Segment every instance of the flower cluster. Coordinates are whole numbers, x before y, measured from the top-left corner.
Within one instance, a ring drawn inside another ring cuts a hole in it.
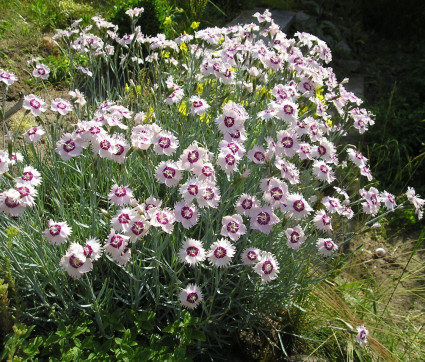
[[[93,191],[90,214],[102,222],[92,226],[100,240],[89,238],[84,246],[73,241],[59,263],[73,279],[91,271],[95,260],[114,261],[123,269],[129,264],[140,266],[142,254],[158,252],[151,260],[166,258],[165,250],[171,250],[175,255],[163,265],[176,260],[187,265],[179,268],[178,280],[190,279],[201,268],[221,273],[241,267],[237,262],[250,266],[259,283],[279,282],[278,274],[293,261],[302,259],[302,254],[314,252],[312,257],[322,262],[336,253],[342,240],[341,227],[358,212],[377,217],[383,206],[390,212],[397,208],[395,196],[385,191],[381,192],[372,185],[356,190],[348,187],[345,175],[363,176],[363,182],[373,180],[366,158],[352,147],[345,149],[341,141],[348,132],[364,133],[373,122],[370,114],[361,107],[362,101],[338,82],[332,68],[325,66],[333,59],[325,42],[310,34],[297,32],[292,40],[280,30],[267,12],[254,14],[260,24],[239,25],[227,28],[207,28],[169,40],[162,34],[152,37],[145,36],[136,26],[133,33],[120,36],[117,27],[99,17],[93,17],[94,25],[80,30],[78,21],[54,36],[57,41],[64,40],[71,53],[83,54],[88,63],[74,65],[78,76],[84,76],[86,84],[95,87],[110,80],[98,81],[99,65],[118,74],[115,82],[101,92],[110,95],[110,99],[95,99],[87,90],[88,100],[77,88],[69,91],[70,100],[56,98],[50,101],[50,109],[58,118],[70,120],[48,135],[49,153],[78,173],[80,187],[87,187],[86,178],[94,176],[103,181],[103,189]],[[41,183],[40,172],[26,165],[22,176],[15,179],[15,187],[0,193],[0,211],[13,217],[22,215],[26,207],[34,206],[37,186]],[[48,109],[47,103],[36,94],[25,95],[23,106],[41,123],[24,133],[24,142],[33,144],[41,140],[48,128],[41,118]],[[79,235],[61,218],[46,214],[49,224],[43,235],[51,244],[60,245]],[[198,284],[186,283],[186,289],[180,288],[180,303],[188,309],[195,309],[204,299]],[[131,74],[139,74],[141,65],[154,70],[147,89],[139,99],[140,78],[129,79],[121,95],[120,82]],[[425,202],[410,187],[406,195],[421,219]],[[14,162],[7,152],[0,150],[0,174],[6,174]],[[50,69],[36,60],[33,75],[47,80]],[[0,69],[0,80],[9,87],[17,79],[13,74]],[[131,19],[139,17],[144,8],[135,8],[126,12]],[[162,241],[161,254],[155,247]],[[119,96],[115,96],[112,87],[116,87]]]

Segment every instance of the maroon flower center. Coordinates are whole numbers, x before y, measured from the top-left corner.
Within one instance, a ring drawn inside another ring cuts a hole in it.
[[[127,193],[126,189],[123,187],[119,187],[115,190],[114,194],[118,197],[122,197],[126,195]]]
[[[207,166],[203,166],[202,170],[202,174],[207,177],[208,177],[212,176],[213,172],[214,171],[210,168],[212,167]]]
[[[270,190],[270,194],[274,200],[281,200],[283,196],[283,191],[282,189],[278,187],[275,187]]]
[[[160,213],[157,213],[156,217],[158,222],[162,225],[164,225],[168,224],[169,221],[166,214],[162,212],[158,212]]]
[[[20,193],[21,197],[25,197],[29,195],[30,195],[30,191],[29,188],[28,188],[24,186],[20,187],[19,186],[16,190]]]
[[[39,75],[43,75],[47,73],[46,72],[44,68],[38,68],[37,71]]]
[[[159,141],[158,142],[159,146],[162,148],[169,148],[171,144],[171,142],[170,138],[166,137],[160,137]]]
[[[115,248],[118,249],[122,246],[124,239],[119,235],[113,235],[110,242],[110,245]]]
[[[290,242],[293,243],[297,243],[299,241],[300,237],[299,233],[295,231],[293,231],[290,236]]]
[[[263,153],[259,151],[257,151],[256,153],[255,151],[254,157],[257,161],[262,162],[266,161],[265,160],[265,156],[264,153]]]
[[[144,226],[143,222],[139,221],[135,221],[133,224],[132,228],[131,226],[131,231],[136,235],[140,235],[144,230]]]
[[[196,257],[199,253],[199,249],[197,247],[193,246],[189,246],[186,250],[186,254],[191,257]]]
[[[293,146],[294,142],[292,137],[289,137],[287,136],[282,138],[281,143],[282,144],[284,148],[291,148]]]
[[[11,77],[11,75],[7,73],[1,73],[0,77],[4,79],[10,79]]]
[[[14,208],[18,206],[19,206],[19,204],[18,200],[14,200],[8,197],[6,197],[5,201],[4,201],[7,207],[10,208]]]
[[[229,154],[225,156],[225,161],[227,165],[233,166],[235,164],[236,160],[234,156],[230,154]]]
[[[253,204],[253,201],[249,199],[245,199],[241,204],[241,205],[244,210],[248,210],[252,208]]]
[[[324,156],[327,152],[326,148],[322,145],[319,145],[318,147],[318,151],[319,155],[323,156],[323,154]]]
[[[292,115],[294,112],[294,108],[290,105],[285,105],[283,108],[284,113],[288,115]]]
[[[57,104],[57,108],[58,108],[62,110],[66,109],[67,107],[64,103],[60,102]]]
[[[205,200],[211,200],[213,199],[215,194],[214,193],[212,189],[213,188],[206,188],[204,196],[203,196]]]
[[[241,135],[239,130],[237,130],[233,133],[230,133],[230,137],[234,139],[238,139],[242,136]]]
[[[29,129],[27,133],[30,137],[31,136],[36,134],[38,129],[35,127],[31,129],[30,130]]]
[[[198,161],[199,159],[199,152],[196,150],[192,151],[191,150],[188,154],[188,158],[187,158],[190,163],[194,163]]]
[[[193,215],[193,210],[190,208],[186,206],[181,209],[181,216],[186,219],[191,219]]]
[[[303,85],[304,89],[308,91],[310,91],[312,88],[311,84],[308,82],[304,82]]]
[[[70,256],[69,263],[73,268],[77,269],[83,266],[84,262],[78,258],[75,254],[73,254]]]
[[[276,65],[280,63],[280,58],[276,56],[272,56],[270,59],[270,61],[271,63]]]
[[[226,127],[230,128],[231,127],[235,124],[235,119],[233,117],[227,116],[224,119],[224,123]]]
[[[119,156],[123,154],[125,149],[124,146],[120,145],[121,144],[116,144],[116,146],[117,152],[113,155],[118,156]]]
[[[232,221],[227,224],[227,228],[228,232],[233,233],[237,233],[239,230],[239,224],[235,221],[234,220]]]
[[[176,170],[173,168],[168,166],[163,169],[163,176],[168,179],[172,179],[175,175],[176,174]]]
[[[325,174],[329,173],[328,172],[328,167],[325,165],[320,165],[320,171]]]
[[[86,257],[90,257],[93,253],[93,248],[88,244],[87,244],[83,247],[84,253],[84,254]]]
[[[262,269],[263,273],[268,275],[268,274],[272,273],[272,272],[274,268],[273,269],[273,264],[268,260],[266,260],[262,265]]]
[[[89,128],[89,132],[92,134],[99,134],[100,132],[100,128],[96,126],[93,126]]]
[[[198,108],[203,106],[203,102],[199,100],[200,101],[194,101],[193,103],[193,107]]]
[[[220,246],[218,247],[214,250],[214,256],[218,259],[224,258],[227,254],[227,252],[225,248]]]
[[[39,109],[41,106],[40,102],[34,99],[33,98],[30,102],[31,107],[36,108],[34,109]]]
[[[257,260],[257,253],[254,252],[256,251],[251,250],[247,253],[247,257],[250,261],[254,261]]]
[[[338,203],[334,200],[329,200],[329,203],[332,207],[337,208],[338,207]]]
[[[330,225],[331,222],[331,218],[327,215],[323,215],[322,217],[322,221],[324,225]]]
[[[195,196],[197,195],[199,190],[197,185],[191,185],[188,187],[188,191],[190,195]]]
[[[109,150],[111,146],[111,143],[107,140],[102,140],[100,143],[100,148],[104,150]]]
[[[293,207],[295,211],[300,212],[304,210],[305,208],[304,202],[301,200],[297,200],[293,202]]]
[[[28,171],[26,172],[24,172],[22,176],[22,179],[25,181],[31,181],[33,179],[34,175],[33,176],[32,172]]]
[[[76,144],[72,140],[68,140],[68,142],[67,140],[63,146],[64,151],[66,152],[70,152],[72,151],[76,148]]]
[[[118,218],[119,223],[124,224],[128,224],[130,221],[130,216],[128,214],[124,213],[122,214],[120,214]]]
[[[228,143],[227,146],[234,154],[238,152],[239,148],[235,143],[231,142],[232,143]]]
[[[334,246],[333,242],[330,240],[325,240],[324,243],[324,247],[328,250],[330,251],[333,250]]]
[[[257,216],[257,222],[261,225],[265,225],[269,224],[271,218],[268,212],[262,211]]]
[[[187,295],[186,301],[192,304],[196,303],[196,302],[199,298],[197,293],[196,292],[192,292]]]
[[[61,228],[62,227],[58,224],[54,224],[49,227],[49,232],[52,236],[56,236],[60,234]]]

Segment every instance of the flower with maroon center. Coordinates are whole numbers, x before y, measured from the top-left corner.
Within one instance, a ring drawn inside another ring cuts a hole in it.
[[[245,265],[249,265],[251,266],[259,261],[260,253],[261,253],[260,249],[251,247],[246,249],[242,252],[241,258],[243,262]]]
[[[326,214],[325,210],[318,210],[313,220],[315,226],[318,230],[327,231],[328,231],[332,230],[331,219],[331,217]]]
[[[204,165],[201,170],[202,174],[206,177],[208,178],[214,175],[214,170],[208,165]]]
[[[246,234],[247,230],[245,225],[243,224],[243,220],[241,216],[242,215],[236,214],[230,216],[226,216],[222,218],[222,222],[221,235],[228,237],[233,241],[237,241],[242,235]]]
[[[188,284],[186,288],[181,290],[179,297],[182,306],[188,309],[195,309],[201,302],[203,298],[202,299],[202,294],[199,288],[196,284]]]
[[[145,229],[144,224],[142,221],[135,221],[131,227],[131,229],[132,233],[138,236],[142,234],[143,233]]]
[[[311,207],[303,197],[301,194],[291,194],[287,197],[286,202],[286,206],[284,209],[289,215],[292,218],[297,219],[301,219],[309,215],[313,210]]]
[[[210,106],[202,99],[196,96],[192,96],[189,100],[191,103],[191,113],[199,115],[205,113]]]
[[[263,233],[268,234],[270,233],[274,225],[279,222],[279,220],[273,211],[271,207],[266,206],[252,211],[251,215],[250,225],[252,229],[258,230]]]
[[[263,152],[257,151],[256,153],[255,151],[254,158],[260,163],[264,163],[266,158]]]
[[[188,156],[187,158],[190,163],[196,163],[199,159],[199,152],[196,150],[192,150],[194,151],[189,151]]]
[[[206,259],[206,254],[201,241],[189,238],[187,238],[182,244],[181,248],[179,250],[179,255],[181,262],[186,263],[192,266],[197,266],[198,264]]]
[[[239,149],[239,147],[236,143],[232,142],[231,142],[227,144],[227,146],[233,154],[234,154],[238,153]]]
[[[242,194],[238,199],[235,205],[236,211],[240,214],[244,215],[249,216],[252,210],[259,205],[255,197],[247,194]]]
[[[331,255],[335,253],[338,249],[338,247],[331,239],[319,238],[316,244],[317,249],[319,254],[326,257]]]
[[[220,197],[219,190],[213,182],[206,182],[206,184],[201,198],[198,199],[198,203],[201,208],[206,207],[218,208],[217,207],[219,203],[220,199]]]
[[[182,172],[176,168],[178,166],[171,162],[166,161],[162,161],[158,166],[156,170],[156,177],[159,182],[164,184],[168,186],[169,187],[175,186],[178,184],[182,177]]]
[[[16,190],[20,193],[21,197],[25,197],[30,195],[30,191],[28,187],[22,186],[21,187],[17,187]]]
[[[356,341],[362,348],[366,343],[367,345],[367,337],[369,334],[369,332],[364,325],[362,325],[356,328],[358,332],[356,336]]]
[[[92,260],[87,258],[84,252],[84,247],[81,245],[76,243],[72,243],[68,249],[66,253],[61,259],[59,264],[63,269],[67,271],[68,275],[75,279],[79,278],[85,273],[91,271],[93,267]]]
[[[51,244],[58,245],[65,243],[68,239],[71,233],[72,233],[72,229],[68,226],[66,222],[54,222],[53,220],[49,220],[49,224],[48,229],[47,229],[43,232],[45,237]]]
[[[214,266],[219,268],[224,267],[229,265],[237,249],[228,240],[223,238],[219,240],[212,244],[209,251],[207,255],[210,263]]]
[[[91,256],[93,253],[93,249],[91,245],[87,244],[84,247],[83,245],[84,255],[87,257],[91,257]]]
[[[276,279],[279,272],[279,265],[275,257],[272,253],[266,252],[262,252],[260,259],[254,267],[254,271],[261,276],[261,283],[263,284]]]
[[[3,71],[5,70],[0,69],[0,81],[1,81],[7,85],[5,86],[11,86],[14,82],[18,80],[17,76],[14,74],[9,72]]]
[[[150,217],[150,221],[151,225],[155,227],[159,227],[165,232],[169,234],[173,232],[174,227],[174,223],[176,220],[176,212],[170,208],[166,208],[162,209],[153,208],[147,213]]]
[[[199,216],[196,206],[193,204],[188,204],[184,201],[181,201],[176,203],[174,208],[175,210],[175,217],[176,221],[182,223],[182,226],[186,229],[188,229],[197,224]]]
[[[133,191],[129,188],[126,186],[119,186],[116,184],[114,184],[111,189],[110,194],[109,192],[108,197],[114,204],[119,206],[124,205],[128,205],[133,197]]]
[[[24,101],[22,107],[25,109],[30,110],[30,111],[34,116],[38,116],[43,112],[47,111],[47,106],[45,102],[40,98],[34,95],[35,94],[31,94],[27,96],[24,96]]]

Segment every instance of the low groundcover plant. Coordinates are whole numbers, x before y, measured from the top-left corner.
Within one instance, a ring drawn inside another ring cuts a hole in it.
[[[370,226],[381,216],[403,206],[405,201],[375,187],[367,159],[344,139],[355,130],[362,134],[375,122],[358,97],[344,88],[346,81],[338,82],[331,68],[326,66],[332,59],[329,47],[313,35],[298,32],[293,39],[287,37],[266,13],[256,15],[259,24],[205,29],[170,40],[161,34],[149,38],[133,27],[133,33],[119,37],[117,26],[95,16],[92,25],[82,28],[79,20],[55,36],[58,46],[70,59],[72,79],[70,92],[52,100],[48,94],[28,94],[22,106],[38,124],[19,135],[8,129],[3,115],[3,148],[0,152],[0,219],[1,225],[0,260],[9,263],[24,304],[21,312],[29,321],[70,321],[76,313],[94,317],[103,334],[103,317],[118,310],[155,311],[158,325],[164,326],[180,318],[183,307],[196,314],[211,343],[229,342],[225,335],[272,311],[297,305],[312,286],[328,274],[329,263],[356,233],[352,229],[354,219]],[[38,61],[30,63],[38,83],[48,79],[49,68]],[[424,203],[410,187],[406,196],[421,218]],[[5,94],[17,79],[14,74],[0,69]],[[142,8],[129,14],[133,22],[142,14]],[[364,345],[367,332],[356,338]],[[6,230],[17,230],[9,239]]]

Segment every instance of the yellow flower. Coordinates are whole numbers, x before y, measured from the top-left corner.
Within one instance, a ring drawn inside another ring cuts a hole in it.
[[[326,98],[323,95],[323,88],[324,87],[320,86],[316,88],[315,91],[317,98],[321,101],[322,101]]]
[[[188,115],[187,110],[187,108],[186,103],[182,102],[184,103],[181,103],[178,109],[180,113],[184,115],[185,116],[187,116]]]
[[[326,122],[329,127],[331,128],[333,124],[332,120],[330,119],[329,118]]]
[[[194,30],[195,30],[199,27],[200,23],[201,22],[191,22],[193,23],[189,26]]]
[[[164,21],[163,24],[167,26],[171,24],[172,21],[171,16],[167,16]]]
[[[187,46],[183,41],[180,45],[180,50],[181,50],[185,52],[188,50]]]
[[[162,51],[162,56],[165,58],[169,58],[170,56],[170,52],[169,51],[165,52],[167,51]]]
[[[197,86],[197,91],[198,95],[202,95],[203,91],[203,84],[199,83]]]

